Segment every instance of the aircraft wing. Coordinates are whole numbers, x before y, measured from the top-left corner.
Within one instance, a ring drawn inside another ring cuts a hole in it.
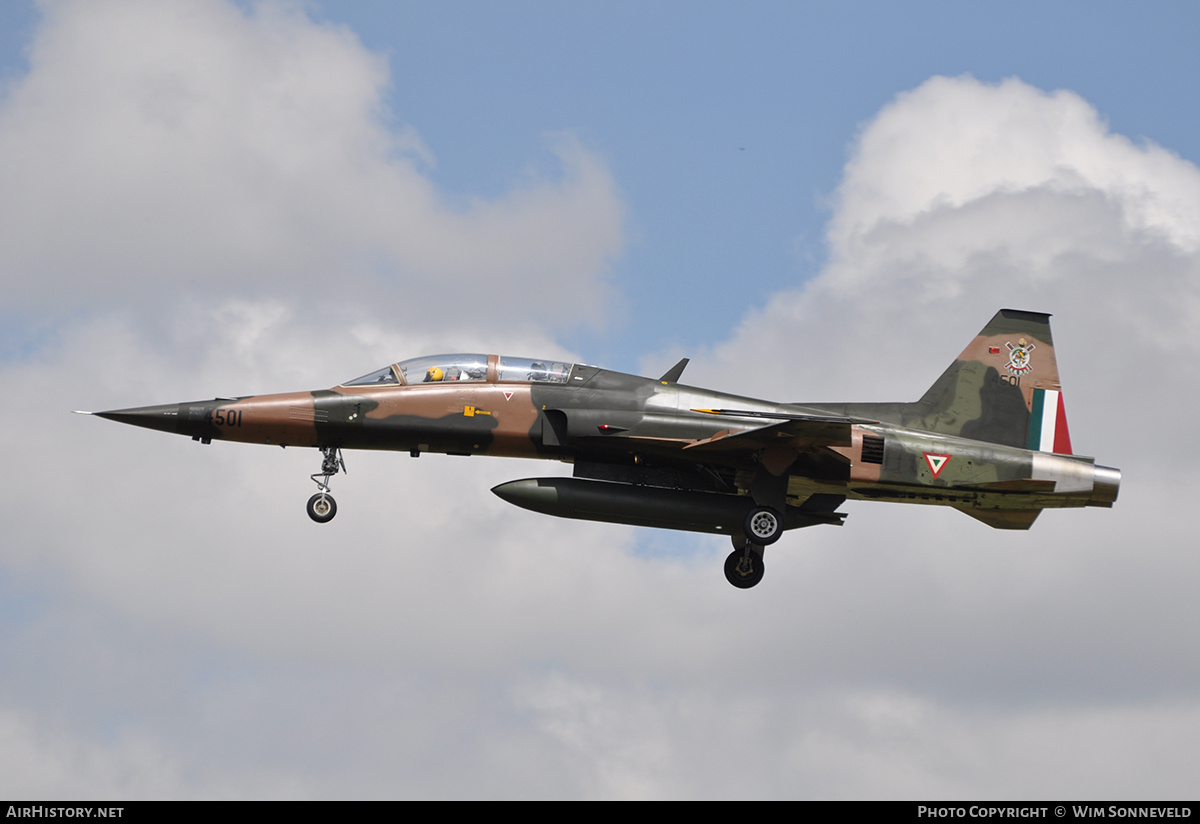
[[[857,418],[784,413],[729,410],[698,409],[692,410],[709,414],[756,418],[776,421],[756,428],[736,431],[724,430],[708,438],[692,442],[684,449],[714,450],[734,450],[753,449],[783,443],[802,448],[808,446],[847,445],[851,444],[851,428],[853,424],[872,424],[878,421]]]
[[[713,452],[731,453],[764,451],[764,458],[768,463],[783,462],[790,463],[798,453],[833,446],[847,446],[851,444],[851,429],[853,424],[877,422],[858,418],[785,413],[703,409],[693,410],[711,414],[764,419],[772,421],[756,428],[741,430],[723,430],[708,438],[695,441],[685,446],[684,450],[695,450],[702,453]],[[844,463],[847,458],[831,450],[821,449]]]
[[[690,411],[714,415],[745,417],[780,420],[860,424],[877,424],[879,420],[853,417],[817,415],[802,413],[768,412],[764,411],[717,409],[697,408]]]
[[[684,446],[699,458],[704,454],[718,453],[727,456],[756,453],[763,467],[773,475],[779,476],[795,463],[801,455],[815,453],[819,465],[832,460],[835,465],[846,465],[849,459],[828,447],[852,445],[852,426],[861,421],[851,418],[787,413],[747,412],[735,410],[707,410],[694,410],[710,414],[763,419],[770,422],[754,428],[737,430],[727,429]]]
[[[704,452],[752,451],[776,444],[786,444],[795,446],[840,445],[850,443],[850,424],[813,422],[782,421],[747,430],[723,430],[708,438],[692,441],[683,449]]]

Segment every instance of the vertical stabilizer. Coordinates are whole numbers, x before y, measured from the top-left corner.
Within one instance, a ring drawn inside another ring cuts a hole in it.
[[[1048,313],[1001,309],[918,402],[923,428],[940,433],[1047,452],[1072,454]]]

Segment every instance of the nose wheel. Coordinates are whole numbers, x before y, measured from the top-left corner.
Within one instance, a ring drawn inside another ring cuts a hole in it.
[[[331,520],[336,515],[337,507],[336,502],[333,497],[326,492],[321,492],[312,496],[307,503],[307,511],[310,518],[317,523],[325,523]]]
[[[320,447],[323,457],[321,470],[310,477],[317,484],[319,491],[308,500],[307,511],[310,518],[317,523],[326,523],[333,519],[337,511],[336,502],[330,493],[329,479],[340,471],[346,473],[346,467],[341,454],[341,450],[335,447]]]

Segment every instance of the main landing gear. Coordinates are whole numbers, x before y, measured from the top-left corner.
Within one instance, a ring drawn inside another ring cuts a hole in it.
[[[762,580],[765,569],[763,559],[764,546],[752,542],[743,537],[733,537],[734,549],[725,561],[724,568],[725,574],[730,584],[741,589],[747,589],[756,585]]]
[[[758,584],[762,579],[765,571],[763,557],[765,547],[777,541],[783,533],[783,520],[775,509],[765,506],[754,506],[744,520],[744,531],[742,535],[733,537],[734,550],[726,559],[724,569],[728,581],[737,588],[748,589]]]
[[[782,536],[784,529],[783,514],[787,508],[788,467],[799,454],[789,447],[769,447],[759,455],[759,465],[755,471],[749,491],[753,503],[743,521],[741,533],[732,535],[734,550],[726,559],[724,570],[728,581],[737,588],[746,589],[753,587],[761,581],[764,573],[763,555],[765,547],[774,543]]]
[[[307,513],[314,522],[325,523],[333,519],[337,511],[337,505],[330,492],[329,479],[340,471],[345,472],[346,468],[340,449],[333,447],[320,447],[323,457],[321,470],[310,477],[317,484],[319,492],[311,497],[307,504]]]
[[[744,524],[745,535],[755,542],[763,546],[769,545],[777,541],[782,534],[782,519],[777,511],[772,508],[763,506],[756,506],[747,514]]]

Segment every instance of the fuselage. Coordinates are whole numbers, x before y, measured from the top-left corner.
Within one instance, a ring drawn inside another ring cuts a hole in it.
[[[188,436],[203,443],[222,440],[320,449],[323,458],[307,513],[320,524],[332,520],[337,510],[329,480],[345,467],[342,450],[365,449],[551,459],[572,463],[572,477],[527,478],[498,485],[492,491],[514,505],[554,516],[730,535],[735,546],[724,567],[728,580],[740,589],[755,586],[763,576],[763,551],[786,530],[821,524],[840,525],[846,516],[837,510],[848,498],[951,506],[997,529],[1028,529],[1044,508],[1113,506],[1119,490],[1121,472],[1072,453],[1049,318],[1045,313],[1001,309],[918,400],[910,403],[832,404],[777,403],[678,384],[688,360],[683,359],[657,380],[566,362],[476,354],[428,356],[397,362],[329,389],[211,400],[101,412],[101,417]]]
[[[746,495],[764,458],[786,462],[788,506],[800,507],[815,495],[956,506],[994,526],[1018,526],[1045,507],[1112,506],[1119,484],[1119,473],[1080,456],[1051,454],[915,429],[896,420],[905,416],[905,404],[807,405],[770,402],[576,364],[559,364],[553,380],[531,379],[529,370],[505,370],[501,356],[479,356],[475,379],[448,379],[455,356],[448,356],[438,380],[415,380],[433,369],[380,369],[383,379],[322,390],[209,400],[100,413],[112,419],[186,435],[205,442],[219,440],[288,446],[555,459],[576,463],[579,477],[630,483],[642,487]],[[859,422],[839,427],[837,436],[797,439],[786,432],[748,449],[734,437],[754,433],[781,416],[842,417]]]

